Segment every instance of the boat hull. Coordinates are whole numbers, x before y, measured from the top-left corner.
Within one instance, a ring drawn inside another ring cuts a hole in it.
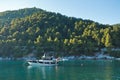
[[[56,62],[52,63],[48,62],[50,63],[42,62],[44,63],[36,62],[32,62],[28,61],[28,64],[31,66],[57,66],[59,64]]]
[[[55,66],[59,64],[47,64],[35,63],[28,62],[29,65],[34,66]]]

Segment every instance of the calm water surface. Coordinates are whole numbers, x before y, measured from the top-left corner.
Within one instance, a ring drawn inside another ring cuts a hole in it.
[[[48,67],[41,67],[33,66],[35,67],[30,66],[26,66],[23,61],[0,61],[0,80],[120,80],[120,61],[116,61],[102,60],[84,60],[80,61],[68,61],[63,63],[62,62],[60,66]]]

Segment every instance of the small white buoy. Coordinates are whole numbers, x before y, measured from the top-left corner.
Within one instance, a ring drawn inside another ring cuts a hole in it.
[[[83,66],[83,64],[80,65]]]

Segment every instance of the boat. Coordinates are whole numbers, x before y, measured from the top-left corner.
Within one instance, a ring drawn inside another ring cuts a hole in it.
[[[58,65],[58,63],[59,61],[52,56],[50,57],[51,56],[47,56],[44,54],[40,60],[28,60],[27,63],[31,66],[54,66]]]

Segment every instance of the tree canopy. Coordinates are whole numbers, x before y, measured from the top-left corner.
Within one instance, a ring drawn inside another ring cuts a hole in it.
[[[1,12],[0,15],[0,56],[6,56],[21,57],[28,54],[33,53],[38,56],[42,54],[44,51],[49,52],[54,52],[57,56],[66,55],[94,55],[94,53],[100,51],[102,47],[103,48],[119,48],[120,46],[120,36],[119,38],[120,32],[120,26],[119,24],[115,25],[108,25],[100,24],[96,22],[89,20],[84,20],[80,18],[70,17],[60,14],[61,13],[48,12],[44,10],[37,8],[24,8],[26,9],[22,9],[13,11],[9,11]]]

